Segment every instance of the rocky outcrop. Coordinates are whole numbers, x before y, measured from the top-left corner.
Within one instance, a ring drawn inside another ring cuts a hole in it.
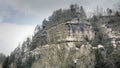
[[[120,42],[119,35],[120,37],[118,30],[117,32],[110,27],[108,27],[111,19],[118,22],[120,21],[116,19],[120,18],[119,17],[115,17],[115,20],[113,16],[103,16],[95,18],[98,20],[86,20],[86,14],[83,9],[83,7],[79,7],[76,5],[71,5],[71,8],[67,10],[58,10],[55,12],[53,14],[48,21],[46,20],[45,19],[42,27],[44,28],[40,28],[38,25],[36,29],[35,28],[35,33],[31,40],[29,37],[27,40],[23,42],[23,44],[17,47],[11,54],[10,59],[11,61],[9,66],[12,68],[12,67],[19,68],[17,67],[30,68],[73,68],[94,68],[98,66],[102,66],[98,63],[103,63],[105,62],[101,62],[106,58],[106,54],[110,51],[109,53],[113,51],[108,50],[111,45],[115,46],[115,48],[119,45],[115,45]]]

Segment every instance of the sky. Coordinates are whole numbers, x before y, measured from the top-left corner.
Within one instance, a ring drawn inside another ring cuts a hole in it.
[[[91,13],[95,10],[97,6],[100,8],[112,8],[116,6],[116,4],[119,4],[120,2],[120,0],[0,0],[0,53],[4,53],[4,54],[8,55],[17,47],[19,43],[23,43],[21,42],[27,38],[25,37],[32,36],[33,34],[34,29],[37,24],[41,25],[42,22],[45,17],[47,19],[52,13],[54,11],[58,9],[63,8],[61,9],[69,8],[70,4],[78,4],[80,6],[84,6],[85,10],[87,13]]]

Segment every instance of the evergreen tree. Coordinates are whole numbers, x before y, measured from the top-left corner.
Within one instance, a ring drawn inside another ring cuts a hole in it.
[[[5,60],[2,65],[3,68],[9,68],[9,55]]]
[[[23,68],[22,65],[22,59],[20,58],[18,58],[16,62],[16,67],[19,68]]]
[[[26,66],[24,67],[28,68],[31,68],[32,65],[35,60],[35,57],[30,56],[27,60],[26,62]]]

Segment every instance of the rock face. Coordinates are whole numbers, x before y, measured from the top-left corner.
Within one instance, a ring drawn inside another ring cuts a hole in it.
[[[88,44],[82,45],[77,51],[76,47],[73,47],[68,49],[67,45],[65,44],[61,44],[57,45],[53,45],[49,47],[48,48],[46,51],[45,56],[43,57],[33,64],[32,68],[38,68],[38,67],[42,68],[46,67],[45,68],[49,67],[50,68],[72,68],[70,67],[77,68],[90,68],[94,67],[95,63],[94,60],[95,62],[95,56],[92,51],[91,46],[92,45]]]
[[[54,26],[47,30],[46,31],[48,35],[47,35],[49,43],[50,42],[55,41],[52,43],[57,43],[60,42],[58,43],[65,42],[70,42],[68,41],[72,42],[79,41],[84,41],[86,37],[88,40],[93,40],[95,35],[95,33],[90,23],[90,22],[83,20],[84,21],[80,20],[82,21],[74,20],[74,19],[70,21],[65,22],[67,23],[62,23],[58,25]]]
[[[90,23],[91,22],[89,22],[85,20],[81,20],[76,22],[72,20],[70,21],[67,22],[67,23],[69,30],[69,36],[74,37],[72,38],[76,38],[76,40],[78,40],[79,42],[79,40],[83,41],[85,39],[83,38],[88,38],[89,40],[93,40],[94,38],[94,31]]]
[[[65,39],[69,37],[75,39],[71,41],[83,41],[85,37],[86,38],[89,38],[87,39],[92,40],[94,37],[94,32],[90,23],[91,22],[89,22],[85,20],[86,18],[86,14],[82,6],[80,7],[75,4],[76,5],[71,5],[71,14],[72,12],[74,17],[71,19],[64,22],[58,23],[59,24],[54,24],[54,25],[50,27],[45,29],[45,26],[44,29],[41,30],[41,35],[39,37],[41,38],[39,42],[41,43],[41,45],[49,44],[53,43],[52,44],[66,41],[70,41],[71,40],[67,40]]]

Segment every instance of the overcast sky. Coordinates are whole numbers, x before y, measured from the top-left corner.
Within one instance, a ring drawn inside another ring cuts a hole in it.
[[[17,47],[19,43],[21,43],[27,36],[31,36],[33,32],[35,25],[40,24],[40,26],[42,21],[45,17],[46,18],[51,15],[53,11],[58,9],[61,8],[69,8],[70,3],[71,4],[75,4],[75,3],[79,5],[80,7],[80,5],[84,6],[84,7],[87,12],[91,12],[95,10],[96,6],[98,6],[100,8],[108,8],[106,7],[112,8],[116,5],[114,4],[120,3],[120,0],[0,0],[0,54],[1,52],[6,54],[7,54],[7,55]]]

